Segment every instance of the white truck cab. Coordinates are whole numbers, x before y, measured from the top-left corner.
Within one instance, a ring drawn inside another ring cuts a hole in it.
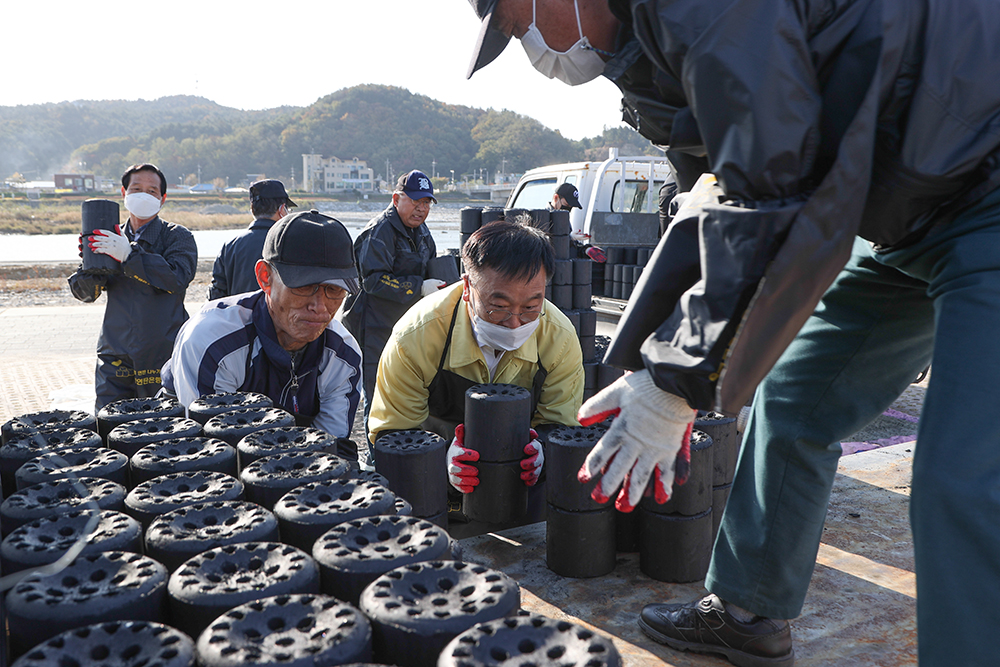
[[[665,157],[647,156],[619,157],[617,149],[611,148],[608,159],[602,162],[581,162],[552,165],[529,170],[521,178],[508,199],[506,208],[529,209],[542,209],[548,206],[557,187],[563,183],[571,183],[577,188],[582,209],[571,209],[571,228],[591,234],[591,243],[603,247],[630,246],[656,246],[659,234],[658,200],[661,185],[675,181],[672,169]]]

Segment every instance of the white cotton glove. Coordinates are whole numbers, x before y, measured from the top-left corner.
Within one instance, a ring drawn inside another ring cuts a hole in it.
[[[121,231],[120,226],[116,225],[115,231],[111,231],[102,229],[95,229],[90,241],[89,246],[93,252],[110,256],[120,263],[125,261],[132,252],[132,245]]]
[[[434,293],[447,284],[444,281],[436,279],[428,278],[423,280],[421,288],[421,296],[424,297]]]
[[[530,433],[532,439],[524,448],[524,453],[528,456],[521,460],[521,467],[524,471],[519,475],[526,486],[531,487],[537,483],[544,464],[544,454],[542,445],[535,430],[531,428]]]
[[[464,424],[459,424],[455,430],[455,436],[447,452],[447,467],[449,483],[454,488],[464,494],[471,493],[479,483],[478,469],[469,462],[479,461],[479,452],[464,447]]]
[[[575,230],[570,233],[571,240],[583,244],[588,242],[591,236],[581,230]]]
[[[682,485],[687,479],[690,463],[690,436],[696,411],[689,407],[684,399],[664,391],[656,386],[647,369],[621,377],[589,400],[580,409],[578,419],[584,427],[600,422],[612,414],[617,415],[610,427],[588,456],[577,477],[584,484],[600,473],[604,474],[591,495],[597,502],[606,503],[621,486],[615,505],[620,511],[629,512],[639,503],[652,476],[654,484],[653,493],[658,504],[669,500],[674,482]]]

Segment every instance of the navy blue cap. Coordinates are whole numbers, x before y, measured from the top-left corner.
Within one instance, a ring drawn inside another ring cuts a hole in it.
[[[556,189],[556,194],[565,199],[570,206],[582,209],[582,206],[579,201],[579,193],[576,187],[569,183],[564,183]]]
[[[437,203],[430,178],[424,172],[417,170],[413,170],[399,177],[395,190],[397,192],[402,192],[407,195],[410,199],[417,200],[428,197]]]
[[[284,216],[271,227],[266,236],[262,255],[264,260],[275,267],[282,283],[291,288],[322,283],[336,283],[354,294],[359,292],[358,276],[354,258],[352,239],[342,223],[313,209],[309,211],[301,211]]]
[[[280,199],[287,203],[288,206],[297,206],[289,198],[282,182],[274,179],[266,179],[253,182],[248,190],[252,201],[256,201],[260,199]]]
[[[470,78],[475,72],[495,60],[502,52],[508,43],[510,38],[497,29],[493,23],[492,19],[498,0],[469,0],[477,15],[481,20],[481,27],[466,77]]]

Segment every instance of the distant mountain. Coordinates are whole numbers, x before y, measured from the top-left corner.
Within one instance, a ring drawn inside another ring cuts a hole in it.
[[[30,180],[45,180],[60,171],[91,173],[116,180],[129,164],[148,160],[160,166],[172,184],[199,173],[203,182],[219,178],[235,183],[260,172],[287,181],[301,177],[302,152],[365,160],[381,176],[388,168],[397,175],[413,168],[459,175],[483,169],[488,174],[503,167],[510,173],[541,165],[581,159],[605,159],[605,144],[620,147],[631,140],[637,149],[648,150],[648,144],[628,128],[610,128],[600,137],[574,142],[532,119],[512,112],[445,104],[398,87],[363,85],[337,91],[306,107],[283,107],[260,111],[246,111],[225,107],[196,96],[172,96],[150,101],[82,101],[0,108],[0,179],[17,171]]]

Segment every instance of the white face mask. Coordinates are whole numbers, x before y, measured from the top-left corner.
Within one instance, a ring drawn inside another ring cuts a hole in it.
[[[512,351],[520,348],[537,329],[540,319],[525,323],[516,328],[510,328],[483,320],[470,307],[472,324],[477,342],[481,345],[488,345],[493,348],[505,351]]]
[[[126,194],[124,202],[125,208],[139,219],[149,219],[156,215],[160,209],[162,204],[161,200],[149,194],[140,192]]]
[[[580,39],[565,52],[558,52],[548,46],[535,23],[535,1],[533,0],[533,20],[527,31],[520,39],[521,44],[535,69],[550,78],[557,78],[567,84],[573,86],[591,81],[603,73],[605,64],[599,54],[593,50],[587,37],[583,36],[577,0],[574,3]]]

